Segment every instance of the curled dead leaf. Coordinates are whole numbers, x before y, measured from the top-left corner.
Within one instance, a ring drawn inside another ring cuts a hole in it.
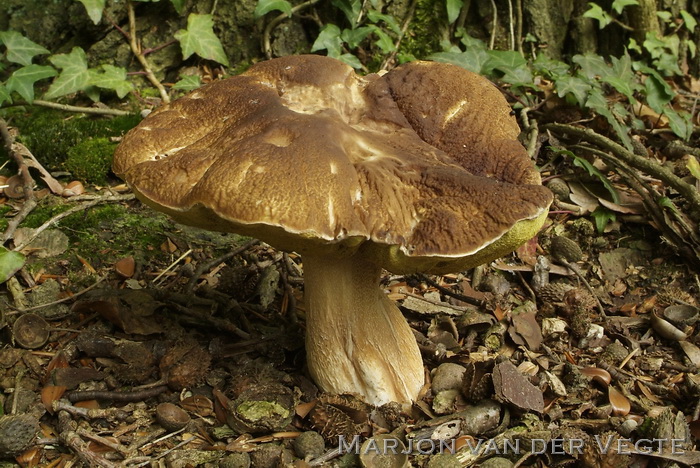
[[[589,377],[594,381],[598,382],[607,387],[611,384],[611,376],[609,372],[604,369],[593,367],[588,367],[581,369],[581,373]]]
[[[628,414],[631,409],[631,405],[629,400],[619,391],[613,386],[608,386],[608,393],[610,404],[612,408],[612,413],[617,416],[624,416]]]

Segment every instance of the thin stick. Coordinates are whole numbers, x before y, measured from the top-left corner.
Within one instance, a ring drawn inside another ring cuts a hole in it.
[[[495,0],[491,0],[491,3],[493,11],[493,17],[492,22],[493,22],[490,35],[489,50],[493,49],[495,44],[495,40],[497,28],[498,15]]]
[[[34,105],[71,112],[88,114],[101,115],[121,116],[130,115],[131,112],[108,108],[86,107],[76,106],[41,100],[34,100],[31,105]],[[11,104],[6,104],[0,107],[1,108],[6,108],[29,105],[29,103],[22,101],[15,101]]]
[[[108,276],[104,276],[99,278],[96,282],[89,286],[68,297],[43,304],[38,305],[23,309],[17,309],[16,312],[23,313],[49,307],[71,301],[93,289],[105,280]]]
[[[181,261],[189,255],[193,250],[194,249],[189,249],[184,253],[177,259],[173,262],[164,270],[152,280],[152,284],[156,284],[157,281],[164,275],[169,271],[175,267],[175,265]]]
[[[189,281],[186,287],[186,291],[190,292],[194,290],[200,276],[206,271],[211,269],[241,253],[258,244],[258,240],[254,239],[241,246],[219,257],[199,266],[195,271],[192,277]]]
[[[159,93],[164,104],[170,103],[170,99],[164,87],[155,76],[147,60],[143,54],[137,42],[136,31],[136,20],[134,8],[132,1],[130,0],[127,3],[127,7],[129,22],[129,34],[128,36],[129,42],[132,52],[140,63],[145,73],[147,78],[159,92]]]
[[[509,23],[509,41],[510,39],[509,46],[510,50],[515,50],[515,37],[514,26],[513,7],[512,0],[508,0]]]
[[[107,195],[82,203],[54,216],[39,227],[23,242],[14,248],[15,251],[20,251],[37,238],[39,234],[59,221],[77,212],[84,211],[99,204],[110,202],[115,202],[131,200],[135,198],[133,194],[128,194],[124,195]]]

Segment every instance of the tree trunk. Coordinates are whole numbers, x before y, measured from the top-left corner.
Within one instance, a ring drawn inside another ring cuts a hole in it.
[[[639,0],[639,5],[626,7],[624,11],[628,14],[629,24],[634,30],[631,34],[636,41],[641,44],[646,38],[647,34],[655,34],[661,37],[661,30],[659,24],[659,19],[656,14],[657,10],[656,0]]]

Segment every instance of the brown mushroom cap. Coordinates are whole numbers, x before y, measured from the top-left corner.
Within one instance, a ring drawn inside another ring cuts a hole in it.
[[[257,64],[239,76],[211,83],[155,111],[125,137],[115,153],[114,171],[127,181],[142,201],[184,223],[212,230],[231,231],[257,237],[283,249],[319,253],[351,254],[364,251],[373,262],[394,272],[428,271],[442,272],[468,268],[507,253],[536,233],[544,220],[552,198],[516,137],[520,131],[503,96],[488,80],[454,65],[428,62],[411,62],[382,75],[357,76],[349,66],[328,57],[310,55],[284,57]]]

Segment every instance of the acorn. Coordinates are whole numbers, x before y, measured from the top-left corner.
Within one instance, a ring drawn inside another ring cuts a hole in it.
[[[165,402],[167,403],[160,403],[156,409],[156,420],[163,428],[171,432],[179,430],[183,428],[189,423],[191,419],[187,412],[175,404]]]
[[[559,261],[564,260],[565,262],[572,263],[579,261],[583,258],[583,253],[579,245],[573,240],[563,236],[554,236],[551,241],[551,245],[550,249],[553,257]]]
[[[14,456],[27,450],[33,443],[39,430],[39,423],[36,418],[28,414],[20,415],[5,415],[0,418],[0,457]]]

